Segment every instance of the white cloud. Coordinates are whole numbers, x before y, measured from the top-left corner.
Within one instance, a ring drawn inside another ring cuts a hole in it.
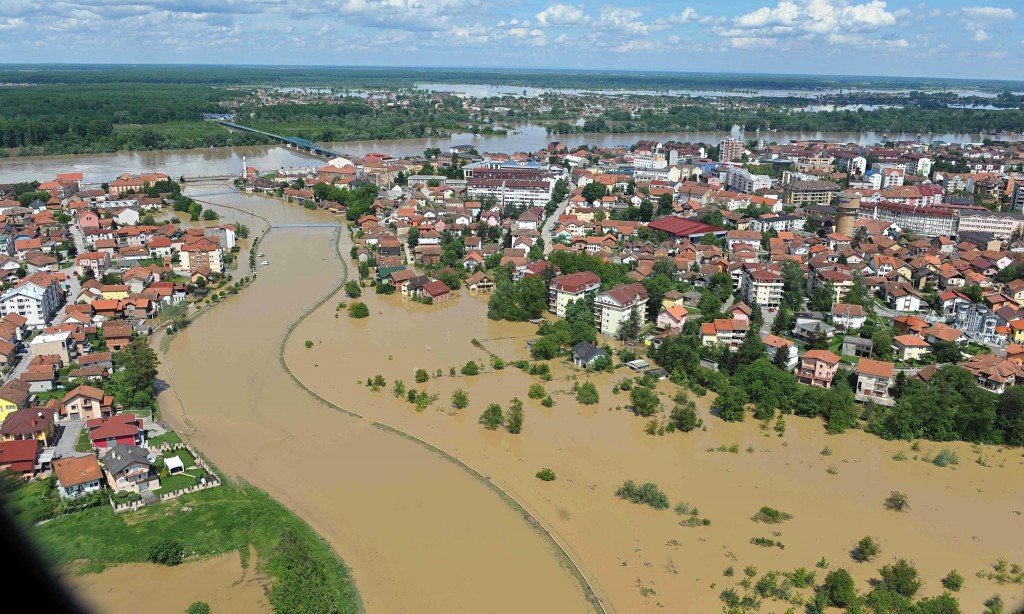
[[[682,25],[701,20],[701,17],[695,9],[691,7],[686,7],[682,12],[670,16],[662,20],[666,23],[674,25]]]
[[[1014,19],[1018,16],[1013,9],[984,6],[980,7],[966,7],[962,9],[963,14],[975,19],[1000,20],[1007,20]]]
[[[600,15],[599,25],[618,30],[633,35],[642,35],[647,34],[650,28],[649,25],[638,20],[642,15],[641,11],[633,9],[617,8],[603,10]]]
[[[973,40],[977,42],[983,42],[989,40],[990,35],[986,33],[984,29],[979,29],[975,31],[973,36]]]
[[[7,30],[11,30],[19,28],[25,25],[24,19],[19,18],[6,18],[4,19],[0,19],[0,31]]]
[[[588,24],[592,22],[592,18],[586,15],[581,7],[564,4],[555,4],[536,14],[536,18],[538,25],[545,26],[572,26]]]
[[[777,39],[761,37],[735,37],[730,39],[730,44],[732,48],[739,49],[750,49],[767,48],[775,46]]]

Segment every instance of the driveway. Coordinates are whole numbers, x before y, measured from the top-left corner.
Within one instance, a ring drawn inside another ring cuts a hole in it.
[[[84,421],[78,420],[67,421],[60,423],[61,432],[60,437],[54,449],[54,453],[53,458],[58,458],[78,456],[82,454],[75,451],[75,447],[81,432],[85,425]]]
[[[545,256],[551,253],[553,244],[551,234],[551,230],[558,219],[564,212],[569,202],[567,198],[561,202],[553,213],[546,218],[542,227],[541,236],[544,242],[544,250]]]

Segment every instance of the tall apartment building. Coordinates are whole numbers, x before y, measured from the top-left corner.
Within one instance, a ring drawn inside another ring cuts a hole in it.
[[[488,196],[493,197],[500,206],[505,207],[527,208],[532,207],[544,207],[550,200],[555,182],[552,178],[526,180],[522,179],[486,179],[475,177],[468,180],[468,196],[474,200],[480,200]]]
[[[745,150],[745,144],[743,140],[727,137],[721,142],[719,150],[719,162],[729,162],[741,158]]]
[[[782,303],[783,281],[780,268],[774,265],[759,263],[748,263],[743,265],[743,272],[740,282],[740,290],[746,302],[751,305],[755,304],[761,307],[777,307]]]
[[[618,286],[606,292],[596,295],[594,303],[595,324],[601,334],[613,337],[619,337],[621,324],[629,318],[631,312],[638,311],[641,319],[645,318],[646,305],[648,298],[646,290],[641,283],[632,283]]]
[[[933,237],[938,236],[955,236],[958,230],[958,218],[955,210],[943,207],[906,205],[889,203],[870,204],[862,202],[860,209],[860,219],[877,219],[896,224],[901,230],[913,232],[920,235]]]
[[[589,295],[596,293],[600,288],[601,280],[595,273],[588,271],[583,271],[566,275],[559,276],[552,279],[549,288],[549,311],[553,313],[560,318],[564,318],[567,305],[570,301],[583,300]]]
[[[750,194],[762,189],[770,189],[772,185],[771,177],[764,175],[756,175],[743,168],[735,167],[728,167],[726,177],[726,187],[735,191]]]
[[[795,180],[785,186],[784,197],[784,203],[790,205],[820,204],[829,205],[840,191],[840,187],[833,182],[817,180],[810,181],[804,180]]]

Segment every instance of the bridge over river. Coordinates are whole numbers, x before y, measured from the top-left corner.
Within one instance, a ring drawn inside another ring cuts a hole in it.
[[[218,120],[216,122],[229,129],[255,133],[280,141],[291,147],[305,151],[317,156],[328,158],[345,157],[344,153],[322,147],[308,140],[299,137],[278,135],[228,121],[224,120]]]

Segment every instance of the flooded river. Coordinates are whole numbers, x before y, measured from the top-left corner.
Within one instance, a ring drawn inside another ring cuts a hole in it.
[[[517,511],[460,467],[416,443],[318,403],[299,388],[281,368],[277,351],[288,326],[340,280],[340,264],[333,249],[333,229],[274,229],[260,245],[271,265],[261,270],[259,279],[247,290],[204,315],[175,339],[161,359],[164,378],[174,387],[160,397],[166,419],[188,436],[220,469],[263,488],[310,523],[337,550],[351,568],[362,599],[369,612],[593,612],[578,581],[566,570],[553,548]],[[334,222],[332,217],[264,197],[239,196],[210,198],[252,209],[278,223]],[[354,383],[361,370],[350,367],[374,354],[385,354],[387,347],[350,347],[339,349],[331,363],[322,365],[334,381]]]
[[[481,152],[538,151],[552,141],[559,141],[570,147],[586,144],[601,146],[630,145],[642,140],[718,143],[727,136],[781,143],[797,140],[815,139],[867,145],[888,139],[959,142],[981,142],[982,134],[886,134],[871,132],[743,132],[737,126],[732,132],[720,131],[665,132],[614,134],[548,135],[543,125],[525,124],[516,127],[512,133],[505,135],[476,135],[459,132],[448,137],[388,140],[354,141],[321,144],[354,156],[361,156],[373,152],[381,152],[396,156],[421,156],[426,148],[439,148],[443,151],[454,145],[471,144]],[[271,171],[286,167],[322,166],[324,160],[280,146],[261,147],[214,148],[202,150],[131,152],[0,159],[0,183],[51,179],[59,173],[82,172],[87,182],[99,183],[111,180],[122,172],[161,171],[173,177],[189,176],[241,174],[244,162],[262,171]]]

